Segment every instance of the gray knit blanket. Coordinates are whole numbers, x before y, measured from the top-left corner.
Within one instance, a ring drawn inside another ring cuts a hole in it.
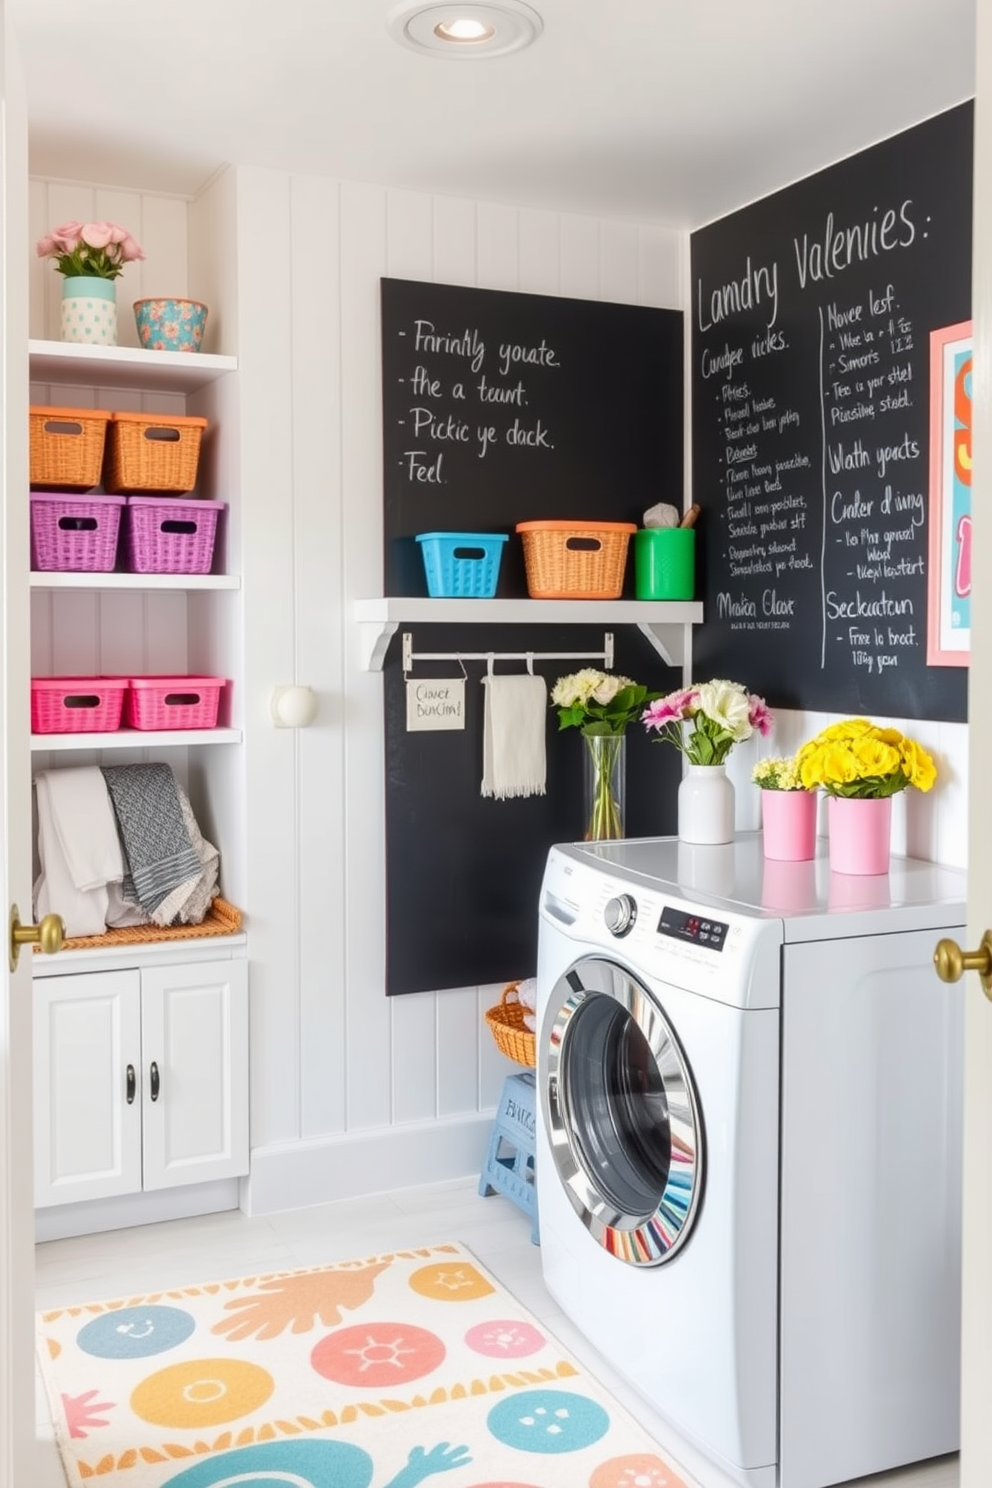
[[[171,767],[161,764],[143,764],[101,768],[117,821],[124,857],[123,899],[137,904],[150,915],[176,888],[200,877],[201,863],[194,849],[185,823],[174,775]]]

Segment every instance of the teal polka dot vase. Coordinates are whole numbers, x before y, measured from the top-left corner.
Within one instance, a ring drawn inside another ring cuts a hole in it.
[[[63,278],[61,308],[61,341],[94,345],[117,346],[117,332],[116,284],[114,280],[90,276],[67,276]]]

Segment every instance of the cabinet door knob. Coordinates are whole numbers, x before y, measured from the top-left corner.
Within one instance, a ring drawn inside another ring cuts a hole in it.
[[[150,1077],[150,1095],[152,1102],[157,1101],[160,1091],[160,1078],[159,1069],[157,1063],[153,1061],[150,1065],[149,1073]]]
[[[129,1105],[134,1103],[136,1092],[136,1073],[133,1064],[129,1063],[126,1068],[126,1100]]]
[[[18,906],[13,904],[10,911],[9,924],[9,966],[12,973],[17,968],[21,946],[28,944],[38,944],[43,954],[55,954],[61,951],[65,935],[65,926],[61,917],[53,913],[45,915],[38,924],[21,925]]]
[[[933,959],[938,976],[944,981],[949,983],[958,981],[966,971],[978,971],[986,996],[992,1000],[992,931],[986,930],[978,949],[974,951],[962,951],[957,942],[949,938],[941,939],[936,946]]]

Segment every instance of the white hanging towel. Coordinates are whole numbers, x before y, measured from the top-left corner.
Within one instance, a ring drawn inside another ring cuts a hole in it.
[[[546,794],[546,758],[545,737],[547,710],[547,690],[545,678],[535,675],[494,675],[490,658],[488,675],[482,680],[485,688],[483,773],[481,792],[483,796],[504,799]]]

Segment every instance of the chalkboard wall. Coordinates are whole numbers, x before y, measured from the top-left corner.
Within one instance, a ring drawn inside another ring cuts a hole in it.
[[[431,531],[507,532],[496,598],[527,598],[518,521],[560,519],[640,522],[644,509],[663,499],[681,505],[683,485],[683,317],[679,311],[389,279],[381,283],[384,495],[384,593],[426,596],[423,561],[414,535]],[[535,973],[539,887],[549,846],[582,835],[582,740],[575,729],[559,734],[556,712],[547,709],[547,795],[501,801],[481,797],[484,666],[469,661],[464,731],[407,733],[404,683],[397,638],[383,667],[386,758],[387,990],[389,995],[510,980]],[[681,681],[634,628],[615,626],[606,600],[598,626],[444,624],[441,599],[437,624],[411,626],[415,651],[602,651],[604,630],[615,632],[617,670],[660,692]],[[653,743],[636,725],[628,734],[628,831],[635,836],[674,831],[679,762],[674,750]],[[548,684],[586,664],[579,660],[535,663]],[[459,676],[458,663],[416,663],[415,677]],[[625,595],[633,596],[633,557],[629,554]]]
[[[425,595],[427,591],[416,534],[435,531],[505,532],[523,520],[576,519],[639,522],[646,508],[661,500],[682,504],[683,316],[670,310],[389,279],[381,281],[384,473],[384,592],[388,595]],[[514,535],[504,548],[497,598],[527,596],[521,542]],[[631,564],[625,593],[633,595]]]
[[[703,508],[698,542],[705,620],[694,636],[696,675],[738,678],[776,705],[840,712],[960,720],[966,717],[966,670],[926,666],[929,515],[929,332],[968,320],[970,313],[973,106],[966,103],[691,235],[693,495]]]

